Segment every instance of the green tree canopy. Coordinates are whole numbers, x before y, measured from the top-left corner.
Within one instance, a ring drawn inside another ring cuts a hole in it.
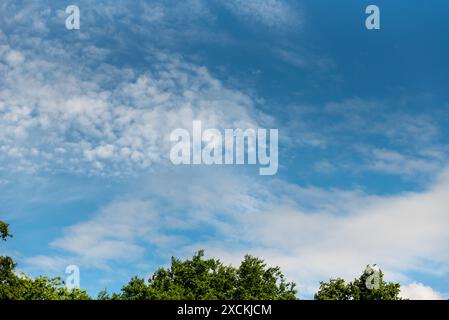
[[[22,273],[18,275],[15,273],[16,264],[11,257],[4,256],[0,256],[0,300],[81,300],[90,299],[86,292],[78,289],[68,290],[65,286],[63,281],[59,278],[55,278],[39,277],[34,279]],[[9,225],[0,220],[0,233],[2,240],[6,240],[9,235],[10,237],[8,226]]]
[[[398,283],[386,282],[383,280],[384,275],[381,270],[369,265],[367,267],[360,277],[352,282],[347,283],[341,278],[332,279],[328,282],[320,282],[320,289],[315,295],[315,300],[400,300],[400,286]]]
[[[8,237],[12,237],[12,236],[9,232],[9,225],[4,222],[0,220],[0,238],[5,242]]]
[[[180,299],[195,300],[296,300],[296,291],[294,282],[287,282],[279,267],[270,267],[262,260],[256,257],[246,255],[238,268],[224,264],[218,259],[204,259],[204,251],[199,251],[190,259],[183,260],[172,257],[171,266],[167,268],[159,268],[147,281],[134,276],[120,291],[109,296],[105,290],[98,295],[99,300],[176,300]],[[32,278],[24,274],[18,274],[15,270],[16,264],[11,257],[0,256],[0,300],[80,300],[91,299],[86,292],[78,289],[68,290],[61,278],[49,278],[41,276],[37,278]],[[331,279],[327,282],[321,282],[319,291],[315,295],[315,300],[399,300],[400,284],[383,281],[383,272],[375,267],[368,266],[360,277],[351,282],[347,283],[341,278]],[[5,241],[12,236],[9,231],[9,225],[0,220],[0,239]]]
[[[267,267],[263,260],[246,255],[238,268],[225,265],[217,259],[204,259],[204,252],[199,250],[192,259],[182,260],[172,258],[171,265],[168,269],[159,268],[148,281],[137,277],[132,278],[130,282],[122,288],[121,293],[108,296],[106,292],[101,292],[98,299],[145,300],[156,299],[173,300],[177,299],[200,300],[208,299],[243,300],[256,300],[265,299],[269,300],[288,299],[296,299],[295,283],[287,283],[283,275],[278,267]]]

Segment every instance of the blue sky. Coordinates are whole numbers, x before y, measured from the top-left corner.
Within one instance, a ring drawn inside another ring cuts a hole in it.
[[[390,280],[401,282],[404,296],[415,298],[449,298],[449,217],[448,208],[449,184],[448,158],[449,72],[449,3],[443,0],[423,1],[283,1],[279,0],[95,1],[3,1],[0,5],[0,218],[11,223],[15,237],[0,251],[18,259],[20,269],[31,274],[63,275],[66,265],[75,264],[81,267],[81,286],[93,294],[105,288],[116,292],[133,274],[146,277],[161,265],[167,265],[171,256],[187,257],[203,247],[208,255],[220,257],[227,263],[238,263],[245,253],[255,254],[282,268],[288,277],[299,284],[299,297],[312,298],[319,281],[338,276],[352,280],[368,263],[378,263]],[[260,177],[256,168],[249,166],[173,166],[169,159],[171,129],[189,127],[196,118],[211,128],[261,127],[279,129],[279,170],[276,176]],[[380,6],[381,30],[365,29],[365,9],[370,3]],[[66,6],[76,4],[81,10],[81,30],[65,30]]]

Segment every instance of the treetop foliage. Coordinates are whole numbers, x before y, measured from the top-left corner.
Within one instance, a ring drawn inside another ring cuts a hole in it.
[[[90,299],[87,292],[77,289],[71,290],[67,290],[63,281],[59,278],[55,278],[39,277],[34,279],[22,273],[18,275],[15,271],[16,264],[11,257],[4,256],[0,256],[0,300],[83,300]],[[9,232],[8,226],[9,225],[0,220],[0,235],[2,240],[6,241],[11,235]]]
[[[173,257],[169,268],[160,268],[147,280],[135,276],[117,293],[109,294],[105,291],[100,292],[97,299],[102,300],[295,300],[297,294],[295,283],[286,281],[284,276],[279,267],[270,267],[262,260],[256,257],[246,255],[238,267],[223,264],[220,260],[212,258],[205,259],[204,251],[199,251],[190,259],[182,260]],[[86,291],[76,289],[68,290],[61,278],[49,278],[41,276],[37,278],[32,278],[22,273],[18,275],[15,270],[16,264],[11,257],[0,256],[0,300],[84,300],[91,299]],[[351,282],[347,283],[341,278],[331,279],[327,282],[321,282],[319,291],[315,295],[315,299],[320,300],[399,300],[400,285],[396,283],[385,282],[381,270],[377,271],[376,286],[368,289],[367,283],[373,276],[374,269],[368,266],[360,277]],[[0,220],[0,239],[5,241],[12,236],[9,232],[9,225]]]
[[[360,277],[351,282],[347,283],[342,278],[331,279],[327,282],[320,282],[320,289],[315,295],[315,300],[401,300],[400,295],[400,286],[398,283],[386,282],[383,280],[384,275],[381,270],[377,271],[368,265],[367,267]],[[373,276],[375,272],[376,279],[370,289],[367,285],[367,282],[374,281]]]
[[[190,300],[263,300],[296,299],[295,283],[287,283],[283,275],[278,267],[268,267],[262,259],[246,255],[238,268],[226,265],[216,259],[204,259],[204,251],[199,251],[191,259],[183,260],[172,258],[171,265],[168,269],[162,268],[158,269],[148,281],[137,277],[132,278],[130,282],[122,288],[121,293],[108,296],[106,292],[101,292],[98,299],[135,300],[150,300],[154,299],[173,300],[185,299]]]
[[[0,238],[4,241],[6,241],[8,237],[12,237],[12,236],[9,232],[9,225],[4,222],[0,220]]]

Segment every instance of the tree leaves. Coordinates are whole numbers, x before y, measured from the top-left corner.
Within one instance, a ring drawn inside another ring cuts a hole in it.
[[[194,300],[261,300],[296,299],[295,283],[287,283],[278,267],[273,268],[267,267],[263,260],[247,255],[241,263],[239,268],[225,265],[217,259],[204,259],[204,251],[199,251],[191,259],[183,260],[172,258],[171,266],[167,269],[161,268],[156,271],[146,284],[143,279],[134,278],[122,288],[121,294],[114,294],[110,297],[103,291],[98,298],[105,299],[136,300],[177,300],[181,299]]]
[[[0,256],[0,300],[83,300],[90,299],[86,292],[78,289],[68,290],[65,286],[64,282],[59,278],[55,278],[39,277],[34,279],[24,274],[17,275],[15,271],[16,264],[11,257]],[[6,241],[7,237],[11,237],[9,230],[9,225],[0,220],[0,233],[2,240]]]
[[[183,260],[172,257],[170,268],[159,268],[148,281],[134,276],[122,289],[120,293],[114,293],[110,295],[105,291],[100,292],[97,300],[252,300],[295,300],[297,291],[295,283],[286,281],[284,276],[279,267],[270,267],[262,260],[256,257],[246,255],[238,268],[229,265],[225,265],[218,259],[204,259],[204,251],[199,251],[190,259]],[[34,279],[24,274],[17,275],[15,271],[16,264],[11,257],[0,256],[0,300],[84,300],[91,299],[86,292],[78,289],[68,290],[61,278],[49,278],[41,276]],[[319,291],[315,295],[315,300],[399,300],[400,285],[396,283],[385,282],[381,271],[368,266],[359,278],[347,283],[341,278],[331,279],[327,282],[321,282]],[[9,231],[9,225],[0,220],[0,235],[2,240],[6,241],[11,235]],[[373,287],[367,285],[374,275],[377,277]]]
[[[399,296],[400,290],[400,285],[397,283],[385,282],[383,279],[384,276],[381,270],[375,270],[370,266],[367,267],[360,277],[352,282],[346,283],[342,278],[330,279],[329,282],[320,282],[320,289],[315,295],[315,300],[402,300]],[[367,286],[367,282],[370,282],[375,271],[376,274],[375,285],[371,286]]]
[[[12,237],[12,236],[9,232],[9,225],[2,221],[0,221],[0,238],[4,241],[6,241],[8,237]]]

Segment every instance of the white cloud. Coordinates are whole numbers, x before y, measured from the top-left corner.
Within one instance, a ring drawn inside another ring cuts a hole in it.
[[[389,174],[405,180],[412,180],[416,183],[431,179],[438,175],[445,166],[449,153],[449,147],[444,141],[443,126],[434,115],[424,112],[412,115],[409,110],[402,110],[394,107],[400,102],[392,101],[373,101],[356,97],[337,102],[330,102],[323,105],[293,105],[288,108],[290,116],[285,125],[288,136],[296,138],[292,141],[287,139],[295,148],[311,146],[322,148],[317,152],[323,152],[325,156],[332,159],[332,163],[338,171],[357,175],[367,172]]]
[[[251,19],[251,20],[271,28],[282,28],[300,25],[302,21],[297,11],[284,1],[280,0],[256,0],[252,1],[238,0],[231,0],[229,1],[224,1],[224,3],[233,13],[246,19]]]
[[[142,244],[160,244],[166,241],[170,241],[169,237],[164,235],[161,231],[166,226],[167,218],[157,211],[152,202],[146,201],[134,200],[114,203],[104,208],[94,217],[90,220],[67,228],[63,237],[53,241],[51,245],[56,248],[61,249],[77,257],[82,261],[91,265],[100,264],[104,261],[135,260],[142,257],[145,252],[145,248]]]
[[[396,175],[402,175],[412,177],[416,177],[416,175],[424,173],[433,173],[438,172],[441,168],[441,160],[433,156],[427,157],[418,157],[405,155],[395,151],[384,149],[374,149],[372,152],[372,158],[369,162],[368,166],[370,170],[388,173]]]
[[[24,259],[24,265],[26,265],[26,269],[31,271],[38,270],[44,270],[47,274],[50,272],[56,272],[60,273],[65,270],[65,268],[71,264],[70,259],[54,256],[56,257],[41,255],[30,257]]]
[[[395,196],[369,196],[359,191],[329,190],[314,188],[303,188],[280,181],[262,182],[255,178],[208,170],[184,170],[170,174],[151,175],[138,196],[151,200],[125,200],[105,208],[88,220],[66,229],[64,236],[54,241],[54,246],[76,256],[82,261],[99,264],[117,260],[142,261],[159,257],[167,259],[172,255],[188,257],[195,250],[205,248],[209,254],[219,257],[230,263],[237,263],[246,252],[266,259],[269,264],[281,266],[289,278],[299,283],[300,295],[309,297],[317,290],[318,282],[334,277],[341,277],[350,280],[358,276],[367,264],[377,263],[382,269],[388,281],[410,282],[410,274],[417,271],[437,277],[446,276],[449,271],[449,234],[449,216],[446,211],[449,186],[448,175],[442,176],[440,181],[423,193],[406,193]],[[181,236],[186,230],[196,235],[192,238]]]
[[[8,51],[5,57],[6,62],[11,66],[13,66],[14,67],[19,65],[25,61],[24,57],[20,52],[12,50]]]
[[[315,171],[316,171],[321,174],[325,174],[334,172],[336,169],[336,168],[332,163],[327,160],[323,160],[315,163],[314,166]]]
[[[401,286],[401,297],[406,298],[413,300],[442,300],[444,299],[441,293],[437,292],[430,287],[417,282],[413,282],[413,283],[406,285]]]
[[[69,55],[60,57],[32,57],[31,53],[19,53],[8,46],[3,46],[0,51],[0,61],[14,55],[14,68],[0,63],[3,76],[0,92],[0,136],[3,142],[0,151],[0,161],[6,164],[15,158],[13,168],[33,172],[41,170],[60,170],[72,172],[86,172],[92,174],[125,174],[154,165],[167,163],[170,145],[169,132],[176,128],[190,128],[194,119],[202,120],[205,126],[218,128],[257,127],[258,119],[252,98],[238,91],[226,87],[211,75],[206,68],[185,62],[175,55],[153,52],[151,68],[138,75],[128,69],[121,69],[102,64],[97,67],[85,66],[77,72],[76,62],[70,62]],[[29,56],[26,64],[19,64],[19,57]]]
[[[83,26],[74,39],[52,38],[48,32],[63,29],[64,17],[63,8],[51,1],[31,1],[25,5],[5,0],[1,3],[0,18],[2,25],[1,39],[4,44],[0,48],[0,137],[2,144],[0,151],[0,167],[3,171],[50,172],[65,172],[107,175],[126,175],[151,166],[168,163],[169,132],[176,127],[189,128],[193,119],[199,119],[208,127],[242,127],[257,126],[258,120],[252,97],[228,87],[212,76],[205,67],[189,63],[177,55],[145,45],[141,47],[146,67],[136,72],[129,67],[116,67],[103,61],[112,53],[108,46],[96,47],[96,41],[114,34],[115,51],[125,49],[129,36],[123,36],[123,28],[135,37],[156,38],[142,43],[157,43],[161,47],[171,47],[174,35],[180,39],[207,38],[219,41],[219,34],[205,35],[201,23],[213,23],[214,18],[210,12],[208,3],[200,0],[142,3],[112,3],[103,0],[93,6],[87,1],[80,1]],[[118,27],[117,20],[118,15],[122,23]]]
[[[407,278],[407,272],[418,271],[441,275],[447,274],[449,270],[445,266],[449,261],[448,235],[446,231],[449,226],[449,217],[446,211],[446,200],[448,196],[448,180],[446,175],[443,181],[425,193],[412,193],[391,197],[370,198],[362,195],[357,202],[349,200],[351,208],[347,214],[331,214],[325,210],[319,210],[314,212],[283,206],[279,203],[264,211],[241,215],[234,224],[242,227],[232,234],[232,227],[227,230],[227,236],[231,238],[239,238],[243,241],[253,243],[253,252],[268,258],[270,262],[280,264],[288,273],[302,284],[305,291],[310,293],[315,290],[318,281],[338,276],[350,279],[356,277],[367,263],[378,263],[386,273],[386,277],[395,280],[403,280]],[[339,211],[342,203],[335,201],[335,210]]]
[[[296,68],[314,72],[314,73],[323,75],[328,73],[334,69],[336,65],[332,58],[325,56],[321,56],[316,54],[306,53],[303,48],[294,46],[290,48],[273,48],[274,54],[278,56],[282,60],[292,66]]]

